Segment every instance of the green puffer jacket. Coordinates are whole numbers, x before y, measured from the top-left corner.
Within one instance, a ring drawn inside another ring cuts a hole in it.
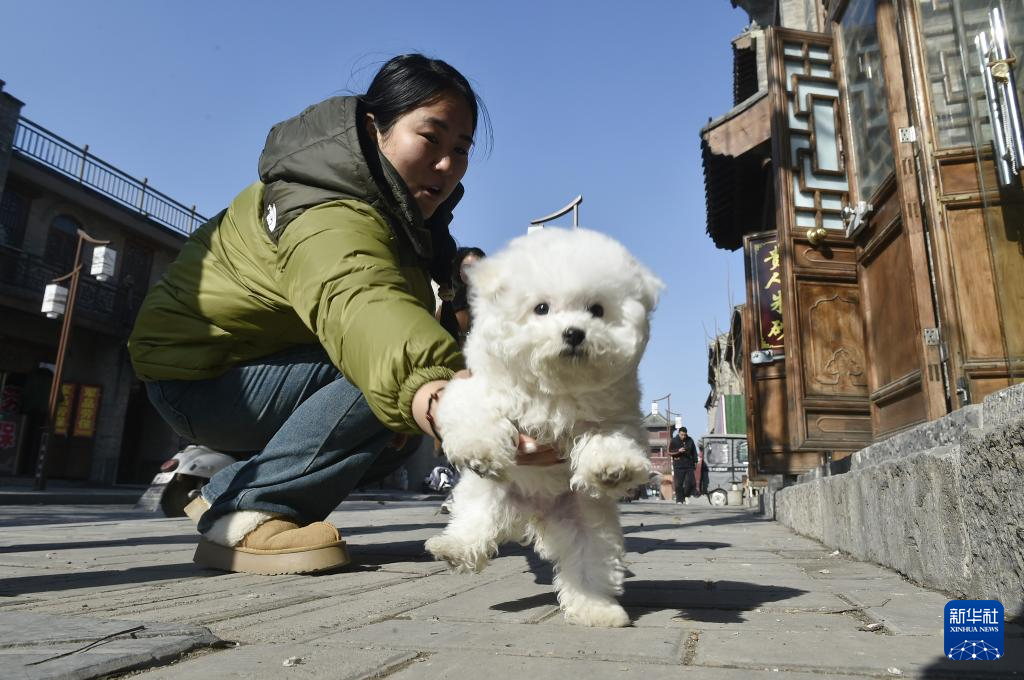
[[[320,343],[344,376],[364,393],[372,410],[386,427],[397,431],[419,432],[411,413],[411,400],[417,389],[430,380],[446,379],[465,365],[455,343],[433,318],[434,296],[429,281],[432,260],[435,278],[444,278],[454,245],[447,227],[462,187],[426,223],[397,173],[359,131],[360,108],[355,97],[333,97],[272,128],[260,161],[260,181],[247,188],[221,213],[197,230],[187,241],[175,262],[147,295],[128,344],[135,370],[142,380],[195,380],[215,377],[236,364],[269,355],[295,345]]]

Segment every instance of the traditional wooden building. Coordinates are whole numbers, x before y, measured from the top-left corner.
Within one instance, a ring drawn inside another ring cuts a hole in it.
[[[84,273],[80,278],[62,382],[62,393],[47,454],[47,477],[109,483],[147,481],[180,443],[149,403],[142,385],[133,374],[125,344],[142,298],[179,251],[187,236],[205,218],[139,180],[21,115],[23,103],[4,91],[0,80],[0,396],[0,476],[34,476],[41,432],[45,422],[62,320],[46,318],[40,311],[45,285],[72,271],[80,229],[97,239],[108,240],[118,255],[114,274],[103,283]],[[92,247],[86,245],[82,260],[87,271]]]
[[[744,250],[748,288],[744,333],[748,431],[752,475],[793,474],[845,456],[866,445],[969,404],[1024,378],[1024,197],[1020,175],[1024,157],[1020,108],[1024,58],[1024,2],[1004,0],[731,0],[749,14],[752,24],[733,42],[735,107],[701,130],[707,201],[707,231],[719,248]]]
[[[667,417],[659,413],[657,402],[651,404],[651,412],[643,419],[643,428],[648,431],[648,456],[655,471],[661,474],[671,474],[672,468],[669,452],[669,446],[672,434],[676,427]]]
[[[711,434],[745,434],[747,430],[745,409],[746,403],[745,392],[742,319],[744,315],[743,305],[737,305],[731,310],[729,331],[719,334],[708,343],[708,382],[710,389],[705,405],[708,416],[706,433]]]

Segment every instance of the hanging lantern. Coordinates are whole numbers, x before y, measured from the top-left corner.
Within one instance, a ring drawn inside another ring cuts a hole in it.
[[[659,413],[659,406],[658,402],[652,402],[651,405],[651,412],[650,410],[651,415],[658,415]]]
[[[94,247],[90,274],[100,281],[107,281],[114,273],[116,258],[116,251],[106,245]]]
[[[675,425],[676,429],[678,429],[682,427],[682,417],[678,415],[675,419]]]
[[[55,319],[64,314],[66,308],[68,297],[68,289],[55,283],[51,283],[45,287],[41,311],[50,319]]]

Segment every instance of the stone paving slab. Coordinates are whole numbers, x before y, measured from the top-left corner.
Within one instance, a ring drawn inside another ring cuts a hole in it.
[[[1010,655],[998,661],[975,662],[949,661],[943,656],[943,635],[919,636],[894,636],[868,632],[770,632],[754,636],[744,635],[739,631],[703,631],[696,647],[695,665],[761,667],[768,665],[782,669],[827,673],[839,668],[852,674],[965,678],[977,675],[994,678],[1017,677],[1024,674],[1024,657]]]
[[[0,612],[0,669],[5,680],[47,678],[88,678],[171,662],[190,651],[219,644],[219,640],[206,628],[191,625],[109,620],[86,617],[71,618],[49,614]],[[88,646],[96,641],[103,641],[95,646]]]
[[[180,680],[187,678],[198,680],[250,680],[254,678],[285,678],[289,680],[352,680],[386,676],[404,667],[417,658],[417,653],[349,648],[322,641],[302,643],[282,643],[241,646],[187,660],[165,668],[145,673],[146,680]]]
[[[490,624],[486,626],[440,620],[425,622],[407,620],[389,620],[340,633],[324,638],[346,645],[371,646],[379,649],[449,651],[473,650],[516,656],[551,656],[570,659],[673,664],[681,663],[685,650],[686,631],[679,629],[590,629],[578,626],[557,627],[537,625]]]
[[[524,574],[519,578],[509,577],[487,585],[476,585],[463,592],[405,613],[407,617],[420,620],[442,619],[450,621],[472,621],[484,623],[518,623],[522,624],[537,623],[557,613],[559,604],[549,583],[535,584],[531,575]]]
[[[584,676],[589,680],[622,680],[626,678],[640,678],[644,680],[674,680],[678,678],[703,680],[850,680],[850,676],[814,673],[783,672],[769,667],[758,669],[716,669],[687,665],[669,665],[632,661],[589,661],[583,669],[579,660],[550,657],[512,656],[475,652],[455,652],[443,650],[417,659],[399,671],[388,676],[389,680],[447,680],[479,677],[482,669],[500,669],[502,678],[540,680],[562,680]]]
[[[241,616],[211,624],[211,629],[223,638],[248,642],[274,642],[297,639],[319,639],[337,632],[403,616],[408,612],[434,602],[442,601],[467,589],[465,578],[436,577],[429,579],[406,580],[386,588],[353,595],[337,597],[326,591],[321,599],[246,616]],[[474,576],[474,585],[483,588],[500,581],[506,574],[496,571],[488,576]]]

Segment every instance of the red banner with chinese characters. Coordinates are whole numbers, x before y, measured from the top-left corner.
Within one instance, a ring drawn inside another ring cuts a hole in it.
[[[62,383],[61,388],[53,424],[54,434],[62,436],[67,436],[70,428],[71,414],[71,407],[76,388],[76,385],[72,383]]]
[[[754,274],[755,298],[754,302],[755,320],[759,349],[783,350],[784,344],[784,329],[782,309],[782,289],[780,259],[778,243],[776,237],[767,237],[762,240],[751,239],[750,244],[751,270]]]
[[[13,415],[20,412],[22,393],[22,388],[19,386],[9,385],[5,385],[3,390],[0,394],[0,413],[4,413]]]
[[[78,401],[72,436],[89,438],[95,435],[98,412],[102,387],[98,385],[80,385]]]
[[[17,423],[13,420],[0,420],[0,452],[7,450],[12,450],[16,447],[17,441]]]

